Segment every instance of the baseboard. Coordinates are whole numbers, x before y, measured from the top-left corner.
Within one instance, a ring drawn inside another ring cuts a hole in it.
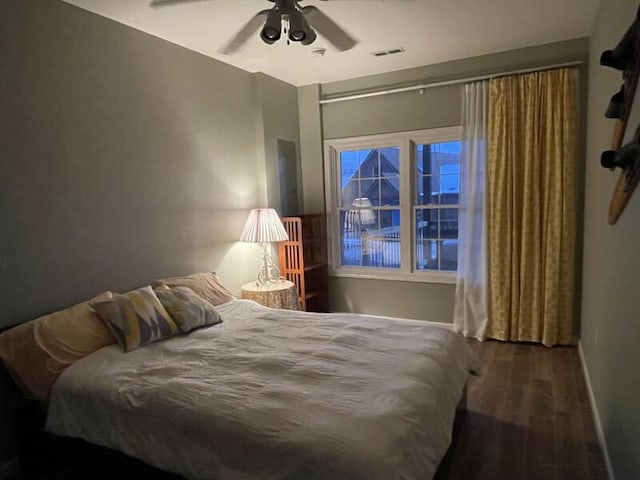
[[[0,464],[0,480],[20,480],[20,472],[18,459],[15,458]]]
[[[603,455],[609,479],[610,480],[615,480],[615,476],[613,470],[600,418],[594,394],[592,388],[590,377],[585,359],[581,342],[578,342],[578,348],[579,356],[588,393],[596,431]]]

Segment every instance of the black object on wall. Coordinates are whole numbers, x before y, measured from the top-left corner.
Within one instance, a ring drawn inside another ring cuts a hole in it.
[[[640,96],[635,95],[640,73],[640,7],[635,20],[627,30],[618,44],[611,50],[607,50],[602,53],[600,60],[601,65],[622,71],[623,84],[619,91],[612,96],[605,114],[607,118],[617,119],[614,129],[611,150],[604,151],[601,156],[601,166],[612,170],[621,169],[621,173],[614,191],[609,208],[609,224],[614,225],[622,213],[640,180]]]

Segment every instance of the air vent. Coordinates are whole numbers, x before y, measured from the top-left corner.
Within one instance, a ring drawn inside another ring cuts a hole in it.
[[[405,49],[401,47],[397,47],[397,48],[372,52],[371,55],[378,57],[386,56],[391,55],[397,54],[405,52]]]

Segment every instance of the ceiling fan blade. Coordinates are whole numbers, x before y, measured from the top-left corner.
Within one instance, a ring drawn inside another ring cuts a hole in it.
[[[335,22],[316,7],[312,6],[308,6],[301,9],[312,28],[322,35],[340,51],[345,51],[354,47],[358,42],[339,26]]]
[[[150,4],[151,8],[159,8],[169,6],[173,6],[191,3],[206,1],[211,1],[209,0],[152,0]]]
[[[331,2],[338,1],[350,1],[352,2],[357,1],[363,1],[372,2],[370,1],[379,2],[400,2],[415,1],[413,0],[319,0],[322,1],[333,1]]]
[[[236,34],[223,48],[219,50],[219,53],[226,55],[230,55],[234,53],[248,40],[256,34],[260,27],[264,24],[265,18],[270,11],[271,10],[262,10],[252,17]]]

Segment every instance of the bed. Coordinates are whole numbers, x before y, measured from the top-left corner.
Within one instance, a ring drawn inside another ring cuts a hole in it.
[[[247,300],[236,300],[217,306],[225,322],[123,354],[116,346],[106,347],[75,363],[63,373],[53,387],[45,429],[58,435],[80,438],[130,455],[152,465],[191,479],[431,479],[451,440],[451,432],[455,411],[474,359],[460,338],[446,329],[415,323],[344,314],[319,314],[269,309]]]
[[[47,415],[46,430],[56,435],[77,438],[112,449],[188,479],[369,479],[431,479],[449,445],[456,408],[475,360],[462,339],[447,329],[412,321],[396,321],[376,317],[345,314],[320,314],[270,309],[246,300],[234,300],[217,306],[224,323],[177,336],[123,354],[115,345],[102,348],[69,366],[53,385]]]

